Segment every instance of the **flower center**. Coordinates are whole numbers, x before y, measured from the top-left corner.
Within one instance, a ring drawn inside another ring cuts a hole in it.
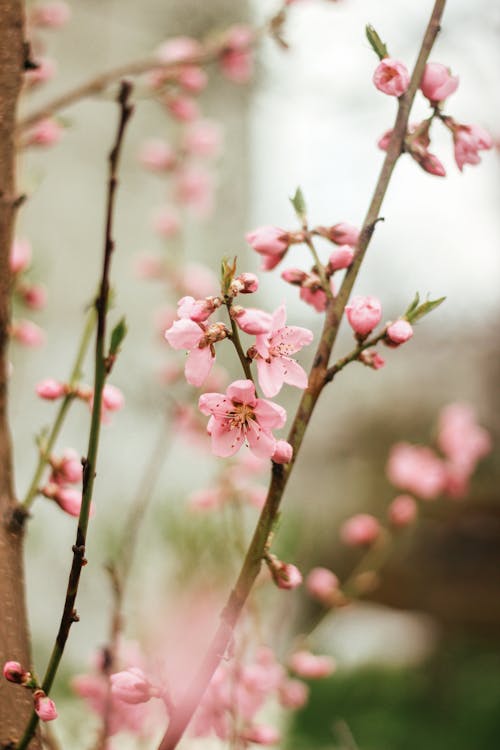
[[[252,407],[247,404],[240,404],[234,405],[234,409],[230,413],[229,411],[230,425],[231,428],[239,428],[243,427],[247,425],[249,421],[255,419],[254,413]]]

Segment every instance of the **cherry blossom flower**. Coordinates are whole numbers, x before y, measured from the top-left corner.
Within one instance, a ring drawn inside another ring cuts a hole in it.
[[[208,326],[202,323],[198,323],[188,318],[183,318],[175,321],[170,328],[165,331],[164,337],[173,349],[185,349],[189,351],[185,366],[185,375],[187,382],[196,387],[201,386],[209,374],[215,361],[215,351],[214,344],[227,336],[227,331],[223,323],[215,323]]]
[[[54,701],[45,694],[43,690],[35,690],[33,694],[34,704],[34,711],[42,721],[47,722],[56,719],[58,715]]]
[[[389,480],[396,486],[408,491],[425,500],[433,500],[442,493],[446,486],[447,477],[446,464],[427,446],[413,445],[402,441],[392,446],[390,453],[386,470]]]
[[[376,298],[372,296],[354,296],[345,308],[346,315],[349,323],[356,334],[361,337],[365,337],[377,326],[381,319],[382,311],[380,301]]]
[[[491,149],[493,145],[493,140],[488,132],[480,126],[476,125],[460,125],[454,124],[452,128],[454,143],[454,156],[458,167],[462,171],[465,164],[470,164],[474,165],[480,163],[481,159],[478,151]]]
[[[246,241],[254,250],[263,256],[262,270],[271,270],[278,265],[286,253],[290,244],[289,233],[279,227],[271,226],[262,226],[253,231],[246,234]]]
[[[386,333],[387,337],[392,344],[397,346],[409,340],[413,335],[413,329],[411,325],[407,320],[399,319],[388,326]]]
[[[340,534],[342,540],[346,545],[354,547],[360,547],[369,546],[374,543],[380,534],[380,525],[378,521],[374,516],[364,513],[353,515],[341,525]]]
[[[425,68],[420,84],[420,88],[424,96],[432,102],[436,103],[444,101],[450,95],[455,92],[459,84],[459,80],[458,76],[452,76],[449,68],[441,63],[428,63]]]
[[[375,71],[373,78],[373,82],[378,90],[388,95],[399,97],[406,92],[411,78],[405,65],[399,61],[386,57],[380,62]]]
[[[256,359],[259,383],[264,394],[268,397],[273,397],[280,391],[284,383],[303,389],[307,387],[308,378],[303,368],[294,360],[290,356],[312,342],[313,336],[312,332],[308,329],[296,326],[286,326],[286,309],[283,303],[272,315],[272,324],[269,332],[256,336],[255,349],[257,353]]]
[[[200,412],[211,417],[206,428],[212,439],[212,450],[215,455],[223,457],[234,455],[246,441],[251,449],[257,456],[271,458],[276,448],[276,440],[271,431],[283,427],[286,420],[286,411],[280,406],[264,399],[256,398],[254,384],[249,380],[239,380],[233,382],[227,389],[226,394],[214,393],[203,394],[199,400]]]

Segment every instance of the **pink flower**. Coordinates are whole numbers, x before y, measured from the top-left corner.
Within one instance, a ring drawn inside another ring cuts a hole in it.
[[[279,685],[279,700],[281,705],[286,708],[296,710],[304,706],[308,700],[309,688],[304,682],[294,679],[288,679]]]
[[[339,589],[339,581],[336,575],[329,569],[322,567],[316,567],[311,570],[306,579],[306,584],[308,592],[316,599],[326,606],[332,606],[335,595]]]
[[[299,295],[301,299],[312,306],[316,311],[320,313],[325,311],[327,306],[328,297],[322,286],[321,280],[319,276],[313,272],[308,275],[301,287]],[[333,278],[330,278],[329,283],[332,294],[335,294],[335,290]]]
[[[71,15],[71,11],[67,3],[60,0],[51,0],[53,1],[37,4],[30,11],[29,20],[32,25],[49,28],[59,28],[65,25],[69,20]]]
[[[355,227],[345,222],[340,222],[328,228],[327,233],[328,235],[328,239],[338,245],[348,245],[353,247],[356,246],[359,240],[359,230]]]
[[[416,501],[409,495],[398,495],[391,503],[388,510],[388,516],[391,523],[394,527],[401,528],[405,527],[413,523],[416,518],[418,510]]]
[[[3,675],[6,680],[13,683],[19,684],[23,684],[27,679],[31,678],[31,674],[25,670],[19,662],[15,661],[8,661],[4,664],[3,671]]]
[[[219,60],[222,73],[231,81],[238,84],[243,84],[249,81],[253,73],[253,54],[251,47],[254,37],[254,32],[251,27],[239,24],[232,27],[228,30],[225,40],[225,48],[222,53]]]
[[[54,379],[46,379],[37,384],[36,388],[36,392],[39,397],[48,400],[56,400],[66,395],[67,391],[67,385]]]
[[[45,287],[39,284],[25,285],[23,284],[18,290],[25,305],[31,309],[35,310],[39,310],[45,307],[47,300],[47,293]]]
[[[35,347],[40,346],[45,343],[45,334],[42,328],[31,321],[27,320],[20,320],[18,321],[13,321],[10,330],[11,336],[21,344],[30,347]]]
[[[28,240],[15,238],[13,244],[12,243],[9,259],[9,263],[10,269],[13,274],[21,273],[29,267],[31,263],[32,254],[31,245]]]
[[[64,487],[58,488],[57,492],[53,498],[60,508],[69,515],[76,517],[80,515],[82,500],[82,494],[80,490]],[[90,511],[93,515],[93,506]]]
[[[385,366],[385,361],[383,357],[379,355],[377,351],[373,350],[365,350],[361,352],[358,359],[365,365],[375,370],[380,369]]]
[[[423,499],[428,500],[434,499],[442,493],[446,486],[447,474],[445,465],[430,448],[422,446],[401,442],[392,446],[387,464],[386,471],[390,482],[396,486],[408,491]]]
[[[486,430],[477,424],[474,411],[468,404],[455,403],[448,406],[441,411],[439,419],[438,432],[438,445],[441,450],[454,466],[462,468],[465,474],[470,475],[474,469],[478,461],[490,452],[492,445],[491,438]]]
[[[246,234],[246,241],[254,250],[263,256],[262,270],[272,270],[282,259],[286,253],[290,244],[289,235],[286,231],[274,226],[264,226]]]
[[[329,258],[327,271],[330,273],[347,268],[351,265],[354,257],[354,250],[350,245],[344,244],[333,250]]]
[[[438,176],[446,176],[446,172],[445,168],[439,159],[433,154],[427,151],[420,156],[420,158],[416,158],[414,151],[412,149],[411,154],[418,162],[423,169],[429,173]]]
[[[171,170],[176,165],[176,154],[174,149],[167,143],[160,139],[148,139],[141,147],[139,155],[139,159],[141,164],[148,169],[155,172],[162,172]]]
[[[404,64],[396,60],[389,58],[384,58],[379,64],[376,69],[373,78],[373,82],[377,89],[388,95],[399,97],[407,91],[409,85],[410,77],[407,69]]]
[[[321,656],[315,655],[308,651],[303,650],[294,653],[289,660],[289,666],[298,675],[307,679],[313,679],[327,677],[334,671],[336,665],[333,659],[327,656]]]
[[[442,64],[438,63],[428,63],[425,68],[420,84],[420,88],[425,97],[431,101],[436,103],[444,101],[450,95],[455,92],[458,87],[459,81],[458,76],[452,76],[449,68]]]
[[[185,296],[178,301],[177,314],[179,318],[188,318],[198,323],[206,321],[221,304],[221,298],[217,297],[210,297],[200,300],[196,300],[190,296]]]
[[[234,278],[230,286],[230,292],[233,296],[237,296],[237,294],[247,294],[257,292],[259,285],[258,277],[254,274],[249,272],[245,272]]]
[[[224,324],[217,323],[207,326],[201,323],[197,323],[187,318],[183,318],[174,322],[164,335],[169,344],[175,349],[187,349],[189,353],[185,365],[185,375],[187,382],[197,387],[201,386],[209,374],[215,361],[215,353],[214,344],[227,336]]]
[[[239,380],[232,383],[227,389],[226,394],[214,393],[203,394],[198,401],[201,413],[211,416],[206,429],[211,436],[213,454],[223,457],[234,455],[246,440],[250,448],[257,456],[271,458],[276,448],[276,440],[270,431],[283,427],[286,420],[286,411],[280,406],[264,399],[256,398],[254,384],[249,380]]]
[[[120,389],[111,384],[108,383],[103,387],[102,400],[103,409],[112,412],[121,410],[124,406],[125,400],[124,396]]]
[[[177,212],[172,208],[168,206],[165,206],[155,212],[153,220],[153,228],[160,236],[166,239],[170,239],[178,233],[180,228],[180,220]]]
[[[63,128],[58,121],[52,118],[45,118],[36,123],[30,130],[27,135],[24,145],[29,146],[51,146],[56,144],[61,140],[63,132]]]
[[[273,321],[272,315],[266,312],[256,308],[245,308],[233,305],[231,309],[231,316],[236,322],[239,328],[246,333],[253,335],[259,335],[266,334],[270,331]]]
[[[175,119],[181,122],[191,122],[199,117],[199,107],[197,103],[193,98],[184,95],[180,95],[175,97],[168,97],[165,102],[169,111]]]
[[[303,578],[299,569],[293,564],[280,561],[273,556],[270,557],[269,567],[273,580],[278,587],[285,590],[292,590],[302,584]]]
[[[454,153],[456,162],[461,172],[465,164],[470,164],[474,165],[480,163],[481,159],[479,155],[479,150],[487,150],[491,149],[493,145],[493,141],[489,133],[484,129],[477,125],[453,125],[452,128],[454,143]]]
[[[306,372],[290,355],[294,354],[311,343],[314,334],[308,329],[295,326],[286,326],[286,309],[284,303],[273,313],[271,325],[267,332],[257,335],[255,346],[257,353],[256,359],[259,383],[265,396],[273,397],[280,391],[284,383],[303,389],[307,388],[308,378]]]
[[[190,154],[203,157],[215,157],[220,151],[222,138],[220,124],[209,120],[201,120],[194,123],[186,129],[183,139],[183,146]]]
[[[58,715],[54,701],[49,698],[44,692],[45,691],[39,689],[34,691],[33,695],[35,712],[41,720],[47,722],[56,719]]]
[[[110,678],[112,692],[115,697],[124,702],[131,705],[147,702],[153,695],[151,684],[142,670],[136,667],[132,667],[127,670],[112,674]]]
[[[70,448],[64,450],[60,459],[51,459],[51,464],[53,471],[53,475],[50,480],[62,483],[68,482],[71,483],[79,483],[82,479],[82,464],[81,459],[77,452]]]
[[[177,72],[177,82],[186,90],[195,94],[199,93],[206,88],[208,81],[208,75],[203,69],[196,65],[185,65]]]
[[[381,305],[379,300],[372,296],[355,296],[345,308],[348,321],[355,333],[361,337],[366,337],[379,323],[381,319],[382,313]]]
[[[346,545],[354,547],[362,546],[369,546],[373,544],[379,536],[380,532],[380,525],[377,519],[373,515],[363,513],[352,516],[341,525],[340,534],[342,540]]]
[[[185,36],[170,38],[160,46],[157,51],[157,56],[160,61],[167,64],[181,62],[195,58],[201,54],[203,49],[199,41],[193,38]]]
[[[283,440],[278,440],[276,443],[276,447],[274,452],[271,458],[274,463],[283,464],[289,463],[292,459],[293,455],[293,449],[291,445],[287,441]]]
[[[411,325],[407,320],[400,319],[387,327],[386,335],[392,344],[399,345],[409,340],[413,335],[413,329]]]

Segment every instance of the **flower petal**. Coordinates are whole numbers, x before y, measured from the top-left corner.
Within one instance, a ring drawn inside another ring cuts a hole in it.
[[[187,382],[196,387],[201,386],[209,374],[215,361],[214,357],[209,346],[201,348],[195,348],[190,351],[187,358],[184,371]]]
[[[211,430],[212,447],[212,451],[216,456],[223,457],[233,456],[241,447],[244,443],[244,432],[241,426],[237,427],[231,426],[230,420],[215,420]]]
[[[255,455],[265,458],[271,458],[276,448],[276,441],[272,434],[263,428],[259,423],[254,420],[249,421],[246,435],[248,442],[250,448]]]
[[[164,337],[173,349],[193,349],[197,347],[204,333],[198,324],[191,320],[183,319],[175,321],[169,329],[165,331]]]
[[[235,381],[228,386],[226,393],[228,398],[238,403],[254,406],[256,402],[255,389],[253,382],[248,379],[244,380],[239,380]]]
[[[254,413],[260,425],[265,429],[277,429],[283,427],[286,421],[286,410],[279,405],[264,399],[257,399],[257,403],[254,409]]]

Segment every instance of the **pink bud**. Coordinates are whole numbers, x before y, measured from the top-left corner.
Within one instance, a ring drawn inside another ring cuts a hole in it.
[[[315,598],[327,606],[331,606],[333,602],[333,598],[339,588],[339,581],[336,575],[328,569],[323,567],[316,567],[309,572],[306,581],[307,591]]]
[[[281,705],[286,708],[296,710],[304,706],[308,700],[309,688],[305,683],[299,680],[290,679],[283,682],[279,687],[279,700]]]
[[[27,320],[12,321],[10,335],[21,344],[25,346],[34,347],[40,346],[45,343],[45,334],[42,328],[31,321]]]
[[[264,226],[246,234],[246,241],[254,250],[263,256],[263,270],[270,270],[276,266],[284,256],[288,249],[289,245],[289,234],[284,230],[274,226]]]
[[[157,51],[157,56],[160,61],[167,64],[184,61],[199,56],[203,51],[200,42],[193,38],[185,36],[181,36],[170,39],[163,43]]]
[[[3,671],[3,675],[6,680],[10,682],[18,684],[22,684],[26,677],[27,674],[31,676],[29,672],[26,672],[20,663],[15,661],[8,661],[4,664]]]
[[[133,667],[127,670],[113,674],[110,677],[112,695],[125,703],[132,705],[147,702],[152,696],[151,685],[143,671],[138,668]]]
[[[373,78],[373,82],[377,89],[388,95],[399,97],[407,91],[409,85],[410,77],[407,69],[404,64],[396,60],[386,57],[380,62],[375,71]]]
[[[417,160],[422,168],[429,173],[438,176],[446,176],[446,172],[445,168],[439,159],[433,154],[427,152],[422,155],[421,159],[417,159]],[[413,151],[410,155],[414,156]]]
[[[54,0],[46,2],[36,5],[30,10],[29,19],[30,23],[36,26],[50,28],[59,28],[63,26],[69,21],[71,14],[69,6],[61,0]]]
[[[31,309],[35,310],[39,310],[45,307],[47,300],[47,294],[46,290],[42,285],[36,284],[22,286],[19,291],[19,292],[25,305]]]
[[[212,157],[217,155],[220,151],[222,138],[221,129],[218,123],[207,120],[201,120],[194,123],[186,129],[183,140],[184,148],[191,154],[203,157]]]
[[[55,61],[45,57],[37,58],[37,68],[25,72],[25,81],[26,85],[31,87],[40,85],[49,81],[55,76],[57,67]]]
[[[340,535],[343,542],[349,546],[358,547],[369,546],[374,543],[380,534],[380,525],[377,519],[373,515],[361,513],[353,516],[343,523],[340,530]]]
[[[109,411],[118,411],[123,408],[125,401],[124,396],[120,389],[115,386],[110,384],[106,384],[103,389],[102,398],[103,407]]]
[[[59,487],[53,498],[55,501],[64,512],[74,517],[78,517],[80,513],[82,501],[82,494],[80,490],[66,487]]]
[[[148,139],[141,147],[139,154],[139,159],[141,164],[152,171],[158,172],[169,171],[176,165],[176,154],[174,149],[167,143],[160,139]]]
[[[298,675],[307,679],[315,679],[329,676],[334,671],[336,666],[334,660],[327,656],[317,656],[308,651],[303,650],[294,653],[289,661],[290,668]]]
[[[175,236],[179,232],[180,226],[180,220],[178,214],[173,208],[166,206],[156,211],[153,220],[153,228],[159,235],[165,239],[169,239]]]
[[[246,333],[253,335],[267,333],[271,330],[273,322],[272,315],[259,309],[253,308],[244,308],[234,305],[231,309],[231,315],[236,321],[240,329]]]
[[[63,133],[63,128],[58,121],[52,118],[46,118],[36,123],[29,131],[26,138],[25,145],[30,146],[39,146],[48,147],[56,144],[61,140]]]
[[[10,269],[13,274],[17,274],[26,270],[30,266],[32,254],[31,246],[28,240],[22,239],[15,239],[11,247],[9,261]]]
[[[375,370],[380,369],[385,366],[385,359],[374,350],[366,350],[361,352],[358,358],[360,362],[369,367]]]
[[[377,298],[370,296],[363,297],[361,296],[355,296],[345,308],[348,321],[355,333],[362,337],[366,336],[377,326],[381,319],[382,311],[380,302]]]
[[[199,108],[197,102],[189,96],[178,96],[174,98],[167,98],[166,103],[169,111],[175,119],[181,122],[191,122],[199,117]]]
[[[389,340],[395,345],[399,345],[409,340],[413,335],[413,329],[411,325],[407,320],[400,319],[388,326],[386,334]]]
[[[432,102],[442,102],[458,89],[459,80],[458,76],[452,76],[449,68],[442,64],[438,63],[428,63],[425,68],[421,81],[420,88],[425,97]]]
[[[418,510],[416,501],[409,495],[399,495],[391,503],[388,510],[388,516],[392,525],[398,528],[405,527],[413,523],[416,518]]]
[[[45,379],[36,385],[36,392],[39,397],[48,400],[57,400],[67,394],[67,385],[53,379]]]
[[[245,272],[236,277],[231,284],[231,291],[238,295],[239,293],[246,294],[257,292],[259,285],[258,277],[254,274],[249,272]]]
[[[344,269],[349,267],[353,261],[354,251],[350,245],[344,244],[333,250],[329,257],[328,270],[331,272]]]
[[[327,233],[328,239],[338,245],[349,245],[353,247],[356,246],[359,240],[359,231],[356,227],[344,222],[340,222],[328,228]]]
[[[252,743],[267,746],[274,745],[280,742],[281,737],[279,732],[275,728],[264,725],[254,725],[244,730],[241,737],[246,743]]]
[[[289,563],[285,563],[274,558],[273,557],[270,566],[270,570],[274,581],[279,588],[289,590],[296,588],[302,583],[302,575],[296,566]]]
[[[81,459],[77,453],[77,452],[71,449],[66,449],[58,463],[57,469],[64,480],[70,483],[77,483],[81,481],[82,477],[82,464]]]
[[[300,269],[294,268],[284,270],[281,274],[281,278],[291,284],[297,285],[301,286],[308,278],[308,274]]]
[[[206,88],[208,81],[208,75],[203,69],[195,65],[182,66],[177,75],[177,82],[186,90],[195,94],[199,93]]]
[[[285,464],[289,463],[292,459],[293,453],[293,449],[291,445],[287,441],[283,440],[277,440],[275,450],[271,458],[274,463],[281,464]]]
[[[56,719],[58,715],[54,701],[49,698],[44,692],[43,690],[35,690],[33,694],[35,712],[42,721],[50,721]]]

